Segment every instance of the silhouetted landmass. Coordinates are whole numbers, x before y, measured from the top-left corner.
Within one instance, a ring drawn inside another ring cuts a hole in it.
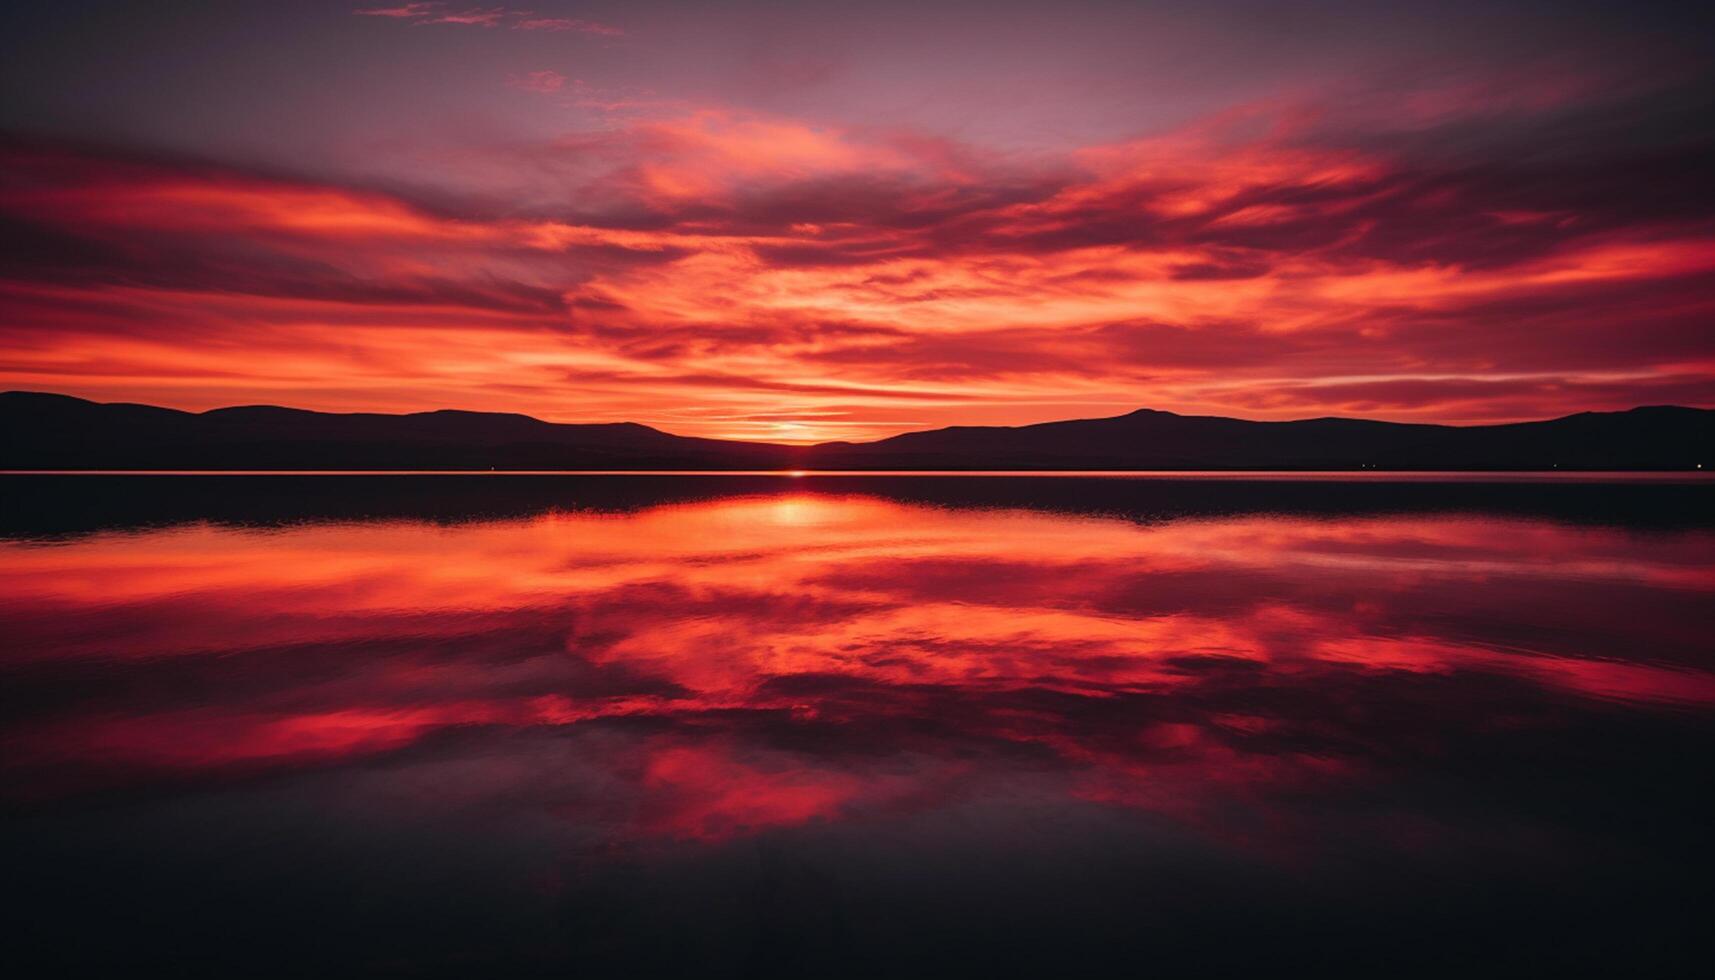
[[[10,469],[437,469],[441,470],[548,469],[777,468],[790,452],[784,447],[674,436],[640,424],[555,424],[516,414],[440,411],[404,415],[323,413],[269,406],[236,407],[193,413],[136,404],[102,404],[60,395],[11,391],[0,395],[0,464]]]
[[[802,447],[681,437],[635,423],[559,425],[516,414],[441,411],[404,415],[322,413],[267,406],[239,407],[193,413],[135,404],[102,404],[50,393],[0,393],[0,469],[306,469],[563,470],[614,469],[1164,470],[1691,470],[1714,462],[1715,411],[1671,406],[1644,407],[1621,412],[1579,414],[1541,422],[1462,427],[1330,418],[1285,422],[1262,422],[1141,410],[1115,418],[1067,421],[1016,427],[956,427],[909,433],[870,443],[836,443]]]
[[[1660,405],[1610,413],[1587,412],[1547,421],[1464,427],[1328,418],[1283,422],[1260,422],[1217,417],[1187,416],[1145,409],[1115,418],[1054,422],[1018,427],[955,427],[900,435],[869,444],[817,447],[844,467],[885,460],[885,468],[1101,469],[1180,470],[1225,469],[1345,470],[1369,468],[1403,470],[1678,470],[1709,463],[1715,441],[1715,411]]]

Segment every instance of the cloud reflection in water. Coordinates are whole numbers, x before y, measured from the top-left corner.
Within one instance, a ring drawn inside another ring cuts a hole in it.
[[[297,874],[189,835],[214,820],[225,845],[265,840],[329,874],[349,849],[391,901],[423,865],[511,904],[681,919],[681,890],[803,873],[837,879],[848,918],[886,931],[936,893],[962,929],[986,914],[980,873],[1035,883],[1063,914],[1103,896],[1074,931],[1096,951],[1120,948],[1096,933],[1164,899],[1118,892],[1103,863],[1191,877],[1194,907],[1232,873],[1301,879],[1314,905],[1385,869],[1501,866],[1493,894],[1555,876],[1670,875],[1705,800],[1671,754],[1709,742],[1708,632],[1715,532],[1649,531],[1474,513],[1316,517],[1255,513],[1149,523],[1021,509],[937,507],[877,495],[811,492],[794,482],[781,489],[612,513],[566,510],[451,525],[410,520],[309,522],[269,528],[196,523],[0,543],[0,632],[6,635],[5,799],[17,822],[61,821],[45,839],[87,855],[144,846],[225,854],[249,881]],[[529,962],[556,962],[567,939],[645,935],[642,919],[597,929],[598,918],[530,926]],[[796,871],[721,870],[721,857],[758,847]],[[788,904],[827,913],[826,881]],[[905,879],[918,897],[877,919]],[[641,879],[678,897],[627,892]],[[1477,887],[1454,876],[1434,888]]]

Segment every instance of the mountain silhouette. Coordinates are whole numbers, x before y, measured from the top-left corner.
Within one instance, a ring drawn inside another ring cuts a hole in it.
[[[1587,412],[1546,421],[1478,426],[1412,424],[1343,418],[1321,418],[1283,422],[1260,422],[1220,417],[1190,416],[1145,409],[1114,418],[1053,422],[1017,427],[954,427],[904,434],[872,443],[817,447],[844,466],[866,459],[885,460],[888,468],[963,468],[976,465],[996,469],[1133,469],[1156,470],[1241,469],[1546,470],[1691,469],[1715,456],[1715,411],[1660,405],[1608,413]]]
[[[0,469],[504,469],[898,469],[1183,470],[1216,469],[1688,470],[1715,462],[1715,410],[1656,405],[1608,413],[1587,412],[1546,421],[1482,426],[1409,424],[1341,418],[1262,422],[1141,410],[1117,417],[1016,426],[959,426],[904,434],[873,442],[791,446],[683,437],[634,423],[557,424],[522,415],[444,410],[404,415],[323,413],[270,406],[235,407],[195,413],[135,404],[104,404],[62,395],[18,391],[0,393]]]
[[[62,395],[26,392],[0,392],[0,465],[12,469],[428,469],[773,468],[782,464],[786,448],[676,436],[637,423],[554,424],[522,415],[444,410],[403,415],[325,413],[269,406],[244,406],[194,413],[135,404],[102,404]]]

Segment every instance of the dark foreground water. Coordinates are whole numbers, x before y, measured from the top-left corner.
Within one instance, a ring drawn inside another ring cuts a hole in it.
[[[1533,975],[1552,969],[1666,976],[1707,967],[1715,802],[1715,511],[1710,484],[1505,483],[933,477],[425,477],[0,477],[0,835],[6,962],[71,974],[556,976],[1275,975]]]

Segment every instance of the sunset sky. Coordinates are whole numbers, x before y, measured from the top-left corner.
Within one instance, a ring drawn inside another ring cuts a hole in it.
[[[1339,414],[1414,421],[1504,421],[1648,404],[1715,405],[1715,19],[1704,9],[1586,2],[1240,3],[674,3],[246,2],[12,4],[0,23],[0,386],[194,409],[263,402],[334,411],[495,410],[561,421],[637,421],[685,434],[796,442],[874,438],[914,428],[1122,414],[1138,407],[1272,419]]]

